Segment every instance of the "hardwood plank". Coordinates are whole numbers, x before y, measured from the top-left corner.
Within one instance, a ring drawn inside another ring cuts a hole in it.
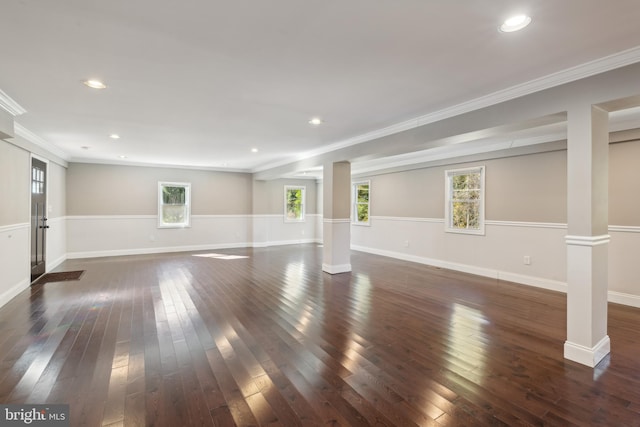
[[[553,425],[640,425],[640,359],[636,356],[640,343],[640,310],[614,304],[609,305],[609,332],[613,353],[594,370],[562,359],[562,346],[566,332],[566,296],[558,293],[353,251],[353,273],[330,275],[321,272],[322,250],[315,245],[295,245],[274,248],[240,249],[219,251],[240,257],[228,259],[194,256],[190,253],[148,255],[65,261],[60,269],[87,271],[79,282],[36,285],[0,309],[0,403],[69,403],[73,426],[151,426],[272,425],[295,426],[421,425],[434,426],[470,425]]]

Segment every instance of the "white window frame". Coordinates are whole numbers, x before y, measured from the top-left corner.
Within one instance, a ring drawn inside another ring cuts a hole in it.
[[[485,235],[485,166],[479,166],[475,167],[449,170],[445,170],[445,231],[452,233],[479,235]],[[479,213],[479,228],[457,228],[453,227],[453,213],[452,209],[453,197],[453,177],[460,175],[473,174],[480,173],[480,190]]]
[[[351,221],[353,225],[370,226],[371,214],[371,185],[370,180],[366,180],[362,181],[352,182],[352,192]],[[368,221],[358,221],[358,212],[357,187],[360,185],[368,185],[368,190],[369,196],[367,204],[368,206]]]
[[[191,183],[177,182],[169,182],[163,181],[158,183],[158,223],[157,228],[187,228],[191,226]],[[167,223],[163,221],[163,187],[181,187],[185,188],[185,221],[180,223]]]
[[[284,185],[284,197],[283,210],[284,222],[289,223],[294,223],[305,222],[306,212],[306,186],[294,185]],[[302,198],[301,203],[301,214],[300,218],[289,219],[287,214],[288,212],[287,208],[288,194],[288,190],[297,190],[300,189]]]

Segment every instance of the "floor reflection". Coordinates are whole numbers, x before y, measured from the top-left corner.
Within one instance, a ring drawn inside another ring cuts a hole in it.
[[[448,339],[447,340],[450,353],[449,364],[452,372],[460,368],[464,370],[476,370],[484,368],[487,359],[484,327],[490,324],[489,320],[480,310],[458,303],[453,303],[449,321]],[[460,364],[459,368],[453,368],[455,364]]]

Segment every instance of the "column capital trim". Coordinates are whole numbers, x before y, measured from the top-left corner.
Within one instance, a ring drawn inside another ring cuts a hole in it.
[[[610,241],[610,235],[606,235],[592,236],[583,236],[569,235],[565,236],[565,240],[567,245],[576,246],[587,246],[591,247],[595,246],[608,244]]]

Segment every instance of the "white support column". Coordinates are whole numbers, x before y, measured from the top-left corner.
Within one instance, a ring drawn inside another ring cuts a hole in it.
[[[351,171],[349,162],[338,162],[324,165],[323,176],[323,263],[322,267],[323,271],[332,274],[351,272],[350,255],[350,209]]]
[[[566,358],[594,368],[610,351],[610,342],[607,331],[608,251],[609,236],[608,231],[608,113],[600,108],[589,105],[580,105],[568,110],[568,166],[567,170],[568,196],[567,276],[568,289],[567,302],[567,340],[564,346],[564,354]]]

